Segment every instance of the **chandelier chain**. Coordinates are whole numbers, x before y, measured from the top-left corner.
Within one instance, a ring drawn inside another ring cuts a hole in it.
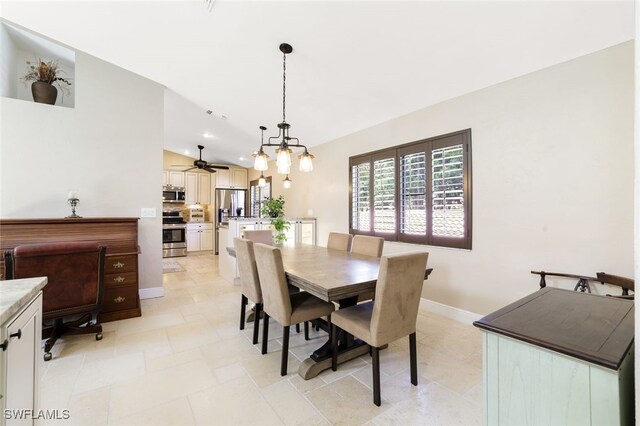
[[[286,122],[285,107],[286,109],[286,58],[286,54],[284,54],[283,57],[283,123]]]

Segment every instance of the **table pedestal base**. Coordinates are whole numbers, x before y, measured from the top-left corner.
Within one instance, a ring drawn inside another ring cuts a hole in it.
[[[323,371],[331,368],[332,358],[330,357],[317,362],[309,358],[305,359],[299,366],[298,373],[303,379],[307,380],[316,377]],[[340,364],[369,353],[369,346],[365,344],[353,347],[342,351],[338,353],[338,364]]]

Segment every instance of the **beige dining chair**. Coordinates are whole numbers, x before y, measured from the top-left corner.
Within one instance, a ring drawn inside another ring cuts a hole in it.
[[[364,341],[372,347],[373,400],[375,405],[381,406],[379,348],[405,336],[409,335],[411,383],[417,386],[416,331],[416,321],[428,257],[428,253],[421,252],[386,256],[382,257],[375,292],[375,301],[360,304],[338,310],[332,316],[332,370],[336,372],[337,366],[338,329],[341,329]]]
[[[253,246],[254,242],[248,239],[234,238],[234,245],[236,252],[236,257],[241,286],[240,330],[243,330],[245,326],[245,313],[248,300],[251,300],[255,305],[255,311],[253,337],[253,344],[257,344],[258,340],[259,320],[263,304],[262,299],[262,294],[257,269]]]
[[[273,238],[273,234],[271,230],[246,230],[243,237],[256,243],[260,243],[270,245],[274,245]]]
[[[355,235],[353,239],[351,246],[351,252],[367,256],[380,257],[382,254],[384,242],[384,239],[380,237],[365,236],[361,235]]]
[[[380,257],[382,254],[384,243],[384,239],[379,237],[375,237],[359,235],[355,235],[351,247],[351,252],[367,256]],[[370,300],[374,298],[374,292],[368,292],[358,295],[358,302]]]
[[[327,244],[327,248],[330,249],[346,251],[350,251],[353,236],[350,234],[338,233],[334,232],[330,232],[328,238]]]
[[[329,324],[331,324],[331,314],[335,308],[333,303],[324,301],[306,292],[289,294],[287,287],[287,281],[281,254],[278,248],[257,243],[254,247],[259,277],[262,289],[264,314],[262,348],[262,354],[267,353],[268,337],[268,328],[269,318],[272,317],[284,327],[283,334],[281,368],[281,375],[285,377],[287,373],[289,338],[289,331],[290,325],[308,321],[322,317],[327,315]]]

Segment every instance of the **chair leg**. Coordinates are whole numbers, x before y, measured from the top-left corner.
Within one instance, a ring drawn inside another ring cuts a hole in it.
[[[305,321],[304,324],[304,329],[305,339],[306,341],[310,340],[309,333],[309,322]]]
[[[268,334],[269,320],[269,316],[265,311],[264,313],[263,328],[262,345],[262,349],[261,353],[266,355],[267,351]]]
[[[258,341],[259,325],[260,312],[262,307],[262,303],[256,303],[255,306],[255,316],[253,334],[253,338],[252,343],[257,345]]]
[[[300,331],[300,325],[298,324],[294,325],[296,326],[296,332],[299,333],[300,333],[301,329]]]
[[[248,301],[247,297],[245,295],[241,295],[241,300],[240,321],[240,330],[244,330],[245,326],[245,312]]]
[[[416,387],[418,382],[417,375],[417,365],[416,342],[416,332],[409,334],[410,358],[411,382]]]
[[[337,364],[338,342],[338,332],[337,327],[333,324],[331,324],[330,332],[331,336],[332,354],[332,371],[337,371]]]
[[[372,347],[373,363],[372,361],[373,384],[373,401],[376,406],[381,406],[380,381],[380,373],[379,352],[379,348],[375,347]]]
[[[282,348],[281,371],[281,376],[286,376],[287,374],[288,357],[289,339],[290,327],[286,325],[283,329],[283,344]]]

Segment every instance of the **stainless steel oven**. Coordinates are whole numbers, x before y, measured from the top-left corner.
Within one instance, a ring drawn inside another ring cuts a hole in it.
[[[181,211],[165,211],[163,214],[163,223],[162,227],[163,235],[163,258],[172,257],[183,257],[187,255],[186,232],[186,224],[183,219]]]

